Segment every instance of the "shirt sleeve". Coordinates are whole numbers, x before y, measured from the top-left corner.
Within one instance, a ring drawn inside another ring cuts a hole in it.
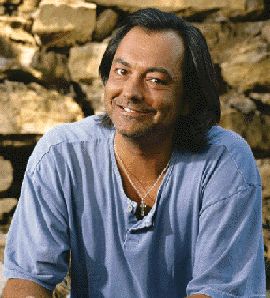
[[[4,257],[4,275],[8,278],[19,278],[33,281],[50,290],[54,289],[57,283],[63,280],[68,269],[69,251],[69,233],[67,215],[67,210],[60,180],[59,175],[60,170],[55,166],[55,161],[49,154],[45,154],[39,162],[33,171],[26,171],[22,187],[20,199],[12,221],[7,240]]]
[[[193,271],[193,279],[188,283],[187,290],[187,295],[198,293],[204,294],[214,298],[255,297],[265,297],[265,271],[263,253],[262,220],[262,215],[261,206],[262,202],[261,187],[260,183],[254,184],[246,183],[243,178],[242,171],[234,167],[234,162],[228,154],[223,160],[218,163],[217,168],[213,173],[209,182],[205,189],[201,212],[199,218],[199,228],[194,256]],[[254,167],[252,171],[257,169],[250,163],[246,167]]]

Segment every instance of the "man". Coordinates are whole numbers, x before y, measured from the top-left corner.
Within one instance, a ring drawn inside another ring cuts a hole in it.
[[[219,103],[212,64],[205,41],[199,31],[176,16],[153,9],[145,9],[132,14],[112,39],[103,57],[100,67],[100,72],[105,88],[106,115],[89,117],[80,122],[59,126],[47,133],[38,144],[29,160],[23,184],[21,197],[10,229],[5,255],[5,273],[9,280],[6,287],[4,297],[49,297],[56,284],[64,278],[68,268],[69,251],[71,254],[71,297],[211,297],[215,298],[250,297],[265,297],[265,284],[261,227],[261,188],[259,175],[250,149],[241,137],[216,125],[220,116]]]

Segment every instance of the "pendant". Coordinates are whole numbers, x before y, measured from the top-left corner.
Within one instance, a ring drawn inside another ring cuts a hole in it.
[[[140,214],[143,218],[145,216],[145,212],[146,204],[142,201],[141,200],[140,207]]]

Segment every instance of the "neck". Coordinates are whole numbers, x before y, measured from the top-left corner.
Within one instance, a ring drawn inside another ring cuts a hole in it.
[[[143,177],[148,180],[146,177],[149,177],[150,180],[158,176],[170,159],[172,153],[173,147],[172,136],[170,135],[154,140],[141,140],[129,138],[120,134],[116,132],[115,139],[115,145],[117,149],[118,154],[124,162],[126,166],[130,169],[135,173],[137,177]]]

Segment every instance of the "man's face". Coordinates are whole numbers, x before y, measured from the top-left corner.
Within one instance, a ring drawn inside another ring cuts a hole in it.
[[[184,104],[182,100],[183,89],[182,78],[182,69],[184,57],[184,44],[181,37],[174,31],[170,30],[158,31],[148,31],[140,27],[134,27],[128,32],[120,43],[113,60],[108,80],[105,86],[105,105],[106,111],[111,119],[117,132],[121,134],[132,138],[144,136],[148,136],[154,133],[168,133],[173,132],[176,120],[180,113],[184,108]]]

